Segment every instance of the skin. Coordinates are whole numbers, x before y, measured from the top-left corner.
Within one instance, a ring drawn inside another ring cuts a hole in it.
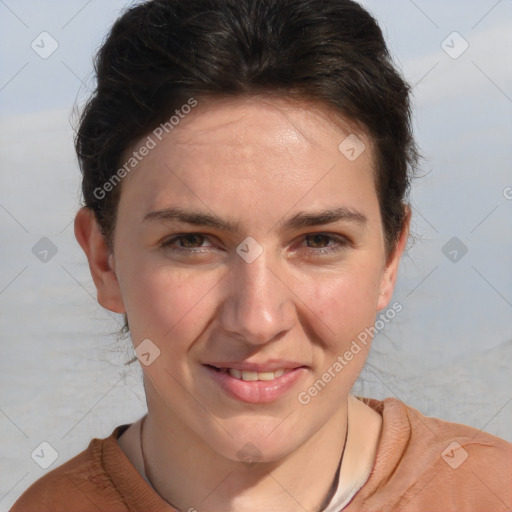
[[[346,482],[368,475],[374,461],[381,428],[381,416],[349,393],[365,362],[370,343],[306,406],[296,396],[317,381],[364,329],[374,325],[376,314],[389,304],[408,233],[409,217],[394,249],[387,257],[377,194],[371,141],[361,130],[356,132],[367,148],[354,162],[346,158],[337,148],[351,131],[346,123],[335,123],[327,108],[311,103],[294,104],[284,99],[255,97],[201,102],[123,180],[112,254],[88,208],[82,208],[75,218],[75,234],[88,259],[100,304],[113,312],[127,313],[134,347],[148,338],[160,349],[160,356],[143,369],[148,411],[144,427],[144,450],[150,482],[164,499],[181,510],[245,512],[270,509],[274,511],[318,510],[330,489],[344,444],[347,413],[350,419],[349,436],[341,474]],[[226,395],[213,381],[201,365],[218,360],[257,362],[286,358],[306,366],[294,387],[271,403],[248,404]],[[236,233],[169,220],[143,221],[147,213],[171,207],[190,208],[240,224]],[[324,225],[285,228],[285,221],[299,212],[315,212],[342,207],[357,212],[367,220],[344,219]],[[136,468],[142,473],[138,420],[119,438],[119,445]],[[235,249],[250,235],[264,250],[251,264],[242,259]],[[245,464],[237,453],[249,442],[257,448],[260,458],[254,465]],[[201,234],[176,241],[165,249],[159,245],[176,235]],[[146,136],[125,153],[126,158],[145,141]],[[322,254],[320,250],[334,247],[340,250]],[[314,233],[332,236],[315,238]]]

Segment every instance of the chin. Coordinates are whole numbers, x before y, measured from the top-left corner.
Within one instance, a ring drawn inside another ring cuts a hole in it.
[[[220,429],[220,436],[209,436],[205,440],[212,450],[226,458],[238,462],[245,462],[249,467],[259,462],[271,463],[284,459],[299,448],[308,439],[304,439],[307,435],[306,431],[301,435],[296,429],[282,428],[282,419],[272,421],[272,428],[263,428],[252,419],[252,426],[250,420],[244,420],[243,428],[230,422],[225,425],[226,430]]]
[[[297,446],[279,444],[279,446],[274,446],[274,442],[270,447],[267,440],[255,439],[253,440],[247,439],[237,444],[232,444],[228,453],[222,453],[223,456],[230,459],[235,462],[241,462],[249,467],[259,463],[275,463],[285,458],[296,450]]]

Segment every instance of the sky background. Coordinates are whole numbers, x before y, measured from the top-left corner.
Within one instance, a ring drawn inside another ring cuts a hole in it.
[[[411,195],[415,241],[404,258],[394,298],[404,306],[402,311],[376,338],[368,364],[355,388],[358,394],[378,398],[395,396],[425,414],[478,427],[512,441],[512,143],[512,2],[508,0],[414,0],[361,1],[379,20],[397,65],[414,89],[414,130],[424,158],[419,177],[414,180]],[[115,341],[120,317],[99,307],[84,254],[74,238],[72,220],[80,204],[80,175],[73,150],[74,107],[80,106],[93,88],[92,58],[113,21],[130,2],[109,0],[71,1],[0,0],[0,227],[3,239],[0,251],[0,339],[0,511],[5,511],[29,484],[46,472],[29,456],[42,440],[51,443],[59,457],[50,470],[84,449],[93,437],[107,437],[116,425],[132,422],[146,412],[139,368],[122,366],[131,356],[128,341]],[[44,263],[36,257],[38,244],[54,247],[55,254]],[[57,44],[55,52],[43,59],[33,48],[43,37],[47,51]]]

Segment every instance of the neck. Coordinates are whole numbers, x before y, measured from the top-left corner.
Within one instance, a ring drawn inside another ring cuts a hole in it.
[[[349,423],[347,414],[347,419],[345,431],[345,437],[341,455],[335,475],[328,493],[324,499],[324,500],[318,510],[323,510],[331,501],[336,491],[338,482],[339,482],[340,471],[347,445],[348,433],[348,429]],[[146,457],[144,451],[143,431],[144,425],[147,415],[140,420],[140,431],[139,440],[143,471],[141,470],[142,475],[148,483],[155,490],[156,490],[152,484],[148,476],[148,465],[146,461]]]
[[[228,512],[235,511],[240,512],[271,509],[277,512],[290,512],[299,509],[321,511],[329,502],[336,489],[337,478],[346,444],[349,410],[347,402],[330,421],[295,451],[278,460],[255,462],[236,460],[222,456],[212,450],[203,440],[188,429],[175,417],[167,414],[160,416],[151,411],[166,410],[161,407],[152,407],[148,398],[148,414],[144,422],[142,434],[142,458],[147,479],[159,495],[178,510],[200,510],[206,512],[222,510]]]

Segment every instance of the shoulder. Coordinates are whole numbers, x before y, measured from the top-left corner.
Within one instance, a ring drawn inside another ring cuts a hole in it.
[[[512,447],[512,443],[484,431],[471,426],[448,421],[435,417],[425,415],[416,409],[395,398],[387,398],[381,401],[364,398],[363,401],[383,416],[384,429],[388,432],[409,437],[407,444],[409,449],[422,448],[428,453],[441,451],[444,457],[444,450],[449,447],[452,443],[456,443],[473,453],[486,453],[495,454],[506,464],[511,464],[512,460],[508,456]],[[450,447],[449,453],[453,447]]]
[[[512,472],[512,444],[493,435],[473,427],[428,416],[394,398],[388,398],[382,401],[362,399],[370,406],[382,414],[383,426],[374,472],[373,493],[397,506],[404,507],[412,511],[441,510],[499,510],[510,505],[511,494],[510,487]],[[380,487],[383,481],[387,482],[384,487]]]
[[[414,454],[425,453],[425,474],[432,478],[432,483],[426,494],[434,497],[440,492],[449,495],[457,510],[498,510],[511,505],[512,456],[512,444],[487,432],[470,426],[425,416],[412,407],[407,407],[407,412],[411,426],[411,438],[415,440],[412,449]]]
[[[395,399],[386,399],[395,401],[397,407],[401,407],[408,420],[410,426],[411,448],[418,448],[432,454],[433,458],[439,460],[440,457],[449,468],[461,467],[472,455],[475,463],[490,462],[499,469],[512,468],[512,444],[505,440],[479,429],[466,425],[440,419],[436,417],[426,416],[414,408],[406,405]]]
[[[33,483],[18,499],[9,512],[30,512],[34,511],[43,512],[71,512],[89,512],[93,510],[108,510],[114,512],[124,512],[128,510],[119,498],[118,493],[103,466],[103,449],[105,441],[115,439],[119,431],[124,426],[120,426],[106,439],[91,439],[88,448],[60,466],[52,470]]]

